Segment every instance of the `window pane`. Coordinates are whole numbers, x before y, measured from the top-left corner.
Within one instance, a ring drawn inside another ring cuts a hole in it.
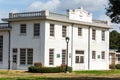
[[[49,65],[53,65],[54,63],[54,49],[49,49]]]
[[[3,36],[0,36],[0,62],[4,61],[3,60]]]
[[[33,49],[27,49],[27,64],[33,64]]]
[[[76,54],[84,54],[84,51],[82,50],[76,50]]]
[[[20,49],[20,64],[21,64],[25,65],[26,61],[26,49]]]
[[[66,50],[62,50],[62,64],[66,64]]]
[[[82,36],[82,28],[79,28],[78,26],[78,36]]]
[[[76,56],[75,61],[75,63],[79,63],[79,56]]]
[[[95,40],[96,38],[96,30],[94,28],[92,31],[92,40]]]
[[[84,63],[84,56],[80,56],[80,63]]]
[[[105,41],[105,31],[102,31],[101,37],[102,35],[102,41]]]
[[[96,59],[96,51],[92,51],[92,59]]]
[[[66,26],[62,26],[62,37],[66,37]]]
[[[34,36],[39,36],[40,34],[40,24],[34,24]]]
[[[103,55],[101,55],[103,60],[104,58],[105,60],[105,51],[104,52],[103,50],[101,54]]]
[[[54,24],[50,24],[50,36],[54,36]]]
[[[13,53],[17,53],[17,48],[13,48]]]
[[[21,24],[20,27],[20,33],[24,33],[25,35],[26,31],[26,24]]]

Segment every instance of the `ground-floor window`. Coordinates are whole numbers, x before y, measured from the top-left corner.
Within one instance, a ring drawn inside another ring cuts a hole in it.
[[[32,48],[28,49],[24,48],[21,48],[20,51],[20,64],[23,65],[33,64],[33,49]]]
[[[96,51],[92,51],[92,59],[96,59]]]
[[[101,58],[104,59],[105,59],[105,51],[102,51],[101,54]]]
[[[62,51],[62,64],[66,64],[66,50],[64,48]]]
[[[54,49],[49,49],[49,65],[53,65],[54,63]]]
[[[76,50],[75,53],[75,63],[84,63],[84,51],[82,50]]]
[[[3,36],[0,36],[0,62],[4,61],[3,60]]]

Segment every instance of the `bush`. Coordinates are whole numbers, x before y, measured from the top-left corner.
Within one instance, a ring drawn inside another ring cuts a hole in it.
[[[111,69],[116,69],[115,64],[110,64],[109,67]]]
[[[120,69],[120,64],[117,64],[115,65],[116,69]]]
[[[38,73],[54,73],[65,72],[66,67],[64,67],[64,68],[60,66],[58,67],[42,67],[34,66],[30,66],[28,69],[29,72]],[[68,71],[71,72],[72,72],[72,67],[68,67]]]
[[[39,67],[43,67],[43,66],[41,62],[36,62],[35,61],[34,66]]]

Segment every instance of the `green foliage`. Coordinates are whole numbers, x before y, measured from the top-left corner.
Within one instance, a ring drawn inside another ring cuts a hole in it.
[[[34,66],[30,66],[28,69],[29,72],[38,73],[52,73],[65,72],[65,69],[67,68],[63,67],[59,66],[60,67],[42,67]],[[71,72],[72,72],[72,67],[68,67],[68,71]]]
[[[120,69],[120,64],[117,64],[115,65],[116,69]]]
[[[120,33],[116,32],[118,31],[112,30],[114,31],[110,32],[110,49],[116,49],[120,50]]]
[[[43,67],[43,66],[41,62],[36,62],[35,61],[34,66],[39,67]]]
[[[108,7],[106,9],[106,15],[110,17],[111,18],[111,22],[119,24],[117,23],[120,23],[120,0],[109,0]]]
[[[115,64],[110,64],[109,67],[111,69],[116,69]]]

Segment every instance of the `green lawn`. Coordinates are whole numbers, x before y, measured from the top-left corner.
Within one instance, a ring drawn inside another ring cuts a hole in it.
[[[113,80],[114,77],[114,80],[119,80],[120,78],[120,70],[103,70],[101,71],[97,70],[81,71],[75,71],[71,73],[68,74],[64,73],[30,73],[26,71],[18,70],[9,70],[11,71],[4,70],[0,70],[0,80],[105,80],[110,78],[110,80]]]
[[[93,75],[114,75],[117,74],[115,75],[120,74],[120,70],[88,70],[90,71],[86,70],[84,71],[74,71],[75,74],[80,74]]]

